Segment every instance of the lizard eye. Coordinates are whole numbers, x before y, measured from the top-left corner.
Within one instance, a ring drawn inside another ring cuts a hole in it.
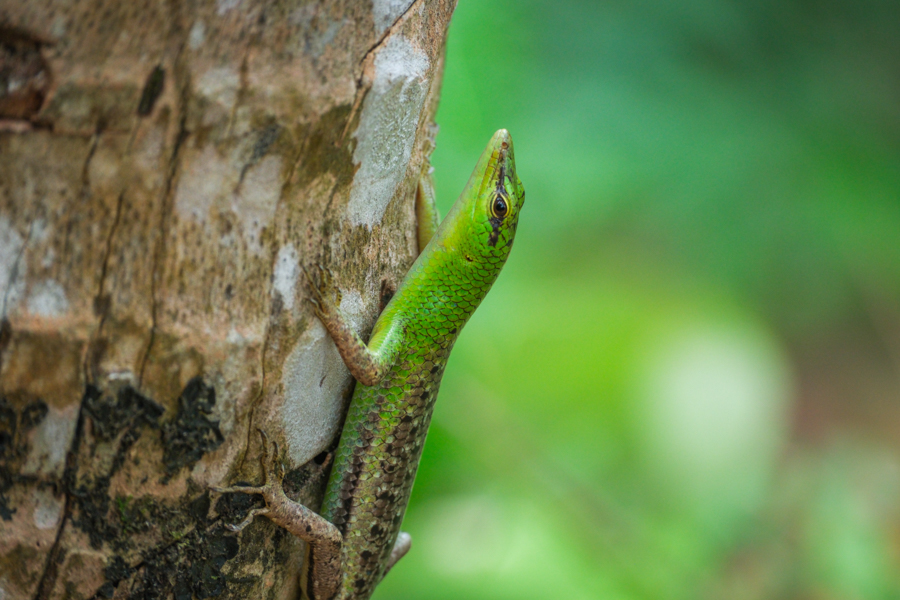
[[[505,198],[501,195],[497,195],[494,199],[491,207],[491,211],[494,217],[503,219],[508,213],[508,205]]]

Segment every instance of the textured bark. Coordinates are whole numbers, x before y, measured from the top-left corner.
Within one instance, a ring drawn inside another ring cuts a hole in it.
[[[220,499],[209,486],[259,480],[257,427],[278,441],[286,460],[288,491],[306,503],[318,505],[352,380],[308,303],[301,266],[330,266],[343,293],[342,307],[365,334],[416,254],[414,187],[432,143],[445,36],[455,0],[341,0],[335,1],[185,0],[122,2],[115,0],[0,0],[0,546],[0,597],[7,599],[94,598],[288,598],[296,596],[303,545],[262,518],[237,535],[224,528],[256,504],[253,498]]]

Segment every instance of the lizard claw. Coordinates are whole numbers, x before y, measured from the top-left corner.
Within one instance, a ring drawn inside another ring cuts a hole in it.
[[[327,267],[325,267],[318,263],[317,267],[319,271],[319,275],[321,282],[322,286],[327,289],[333,289],[333,279],[334,281],[333,272]]]
[[[240,532],[252,522],[257,515],[266,515],[270,512],[267,506],[261,508],[255,508],[248,512],[247,516],[239,524],[227,524],[226,528],[233,532]]]
[[[337,306],[341,300],[341,294],[333,284],[333,274],[331,270],[318,264],[316,266],[317,273],[314,275],[305,267],[301,265],[301,268],[306,278],[310,295],[306,300],[313,305],[313,309],[317,316],[324,321],[332,306]]]
[[[263,478],[262,484],[257,486],[240,485],[225,487],[211,487],[213,491],[220,493],[230,493],[261,494],[266,503],[266,507],[252,509],[241,523],[226,525],[232,531],[240,531],[252,522],[257,515],[267,515],[270,511],[270,505],[284,495],[283,487],[284,467],[277,442],[271,442],[272,450],[271,455],[269,448],[270,442],[268,436],[262,429],[258,429],[261,440],[260,462]]]

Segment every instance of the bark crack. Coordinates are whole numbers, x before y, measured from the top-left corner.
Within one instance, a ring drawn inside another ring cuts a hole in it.
[[[178,65],[186,43],[186,39],[181,42],[174,61],[175,66],[175,78],[179,82],[178,109],[179,117],[178,126],[163,188],[160,214],[159,237],[153,255],[150,286],[151,290],[151,330],[146,350],[141,360],[137,384],[138,389],[142,389],[145,371],[156,337],[159,319],[159,290],[163,264],[166,252],[166,238],[168,230],[168,223],[172,207],[174,192],[174,183],[178,170],[178,163],[182,147],[190,132],[187,129],[187,115],[189,88],[186,81],[179,77]]]
[[[89,195],[90,183],[90,173],[89,168],[99,143],[99,139],[102,132],[99,128],[94,133],[91,139],[91,145],[89,149],[82,168],[81,177],[81,187],[80,194],[82,198]]]
[[[34,600],[45,600],[50,597],[57,579],[60,565],[65,557],[65,550],[62,546],[62,537],[71,518],[73,509],[72,502],[72,490],[74,486],[77,466],[76,461],[82,438],[82,433],[84,426],[84,406],[87,393],[87,389],[80,402],[75,431],[69,448],[66,455],[66,461],[61,486],[65,497],[63,513],[52,547],[48,553],[43,572],[35,593]]]
[[[239,86],[236,99],[230,113],[226,137],[233,137],[235,123],[238,111],[241,107],[246,97],[249,86],[248,65],[249,54],[253,45],[252,40],[249,39],[243,50],[239,72]]]
[[[75,475],[75,460],[80,446],[85,394],[80,402],[75,432],[69,448],[67,452],[61,487],[65,496],[63,512],[53,543],[48,554],[40,580],[35,592],[34,600],[43,600],[49,597],[57,580],[59,566],[63,558],[62,538],[71,516],[72,506],[70,489]],[[85,199],[90,193],[90,165],[98,147],[101,130],[97,129],[92,136],[91,143],[81,171],[81,184],[80,197]],[[101,269],[100,291],[102,289],[112,236],[112,230],[107,240],[107,247]],[[88,382],[87,357],[92,343],[85,345],[85,353],[82,359],[82,370]],[[122,195],[120,195],[113,227],[115,228],[119,217]],[[29,239],[31,235],[31,229],[29,229]],[[4,301],[4,317],[5,315],[5,299]]]
[[[120,224],[125,194],[123,189],[118,196],[114,219],[107,236],[105,252],[103,258],[97,292],[94,299],[94,310],[99,318],[97,326],[85,348],[84,355],[82,359],[82,368],[86,382],[92,381],[93,377],[90,370],[90,363],[97,341],[100,337],[112,303],[109,298],[104,296],[105,282],[108,274],[109,262],[112,253],[114,236]]]
[[[414,9],[424,3],[424,0],[415,0],[402,14],[398,16],[379,38],[366,52],[360,62],[360,64],[364,64],[376,50],[386,42],[387,38],[394,34],[397,29],[408,19]],[[362,73],[357,82],[359,86],[363,77]]]
[[[109,261],[112,252],[113,240],[117,229],[120,223],[122,210],[124,202],[125,189],[118,196],[114,220],[107,237],[105,252],[101,268],[101,272],[97,294],[97,298],[102,298],[106,278],[108,273]],[[103,318],[106,316],[106,311],[104,311]]]
[[[364,54],[360,61],[361,69],[360,74],[356,81],[357,92],[345,127],[335,145],[342,146],[349,129],[354,120],[363,100],[367,94],[373,83],[367,73],[374,68],[374,56],[378,49],[385,44],[389,37],[393,35],[405,22],[417,7],[424,3],[424,0],[415,0],[382,34],[379,38]]]

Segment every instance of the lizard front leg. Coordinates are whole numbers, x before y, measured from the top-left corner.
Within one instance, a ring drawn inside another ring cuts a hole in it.
[[[440,221],[440,216],[436,204],[436,196],[432,174],[434,168],[426,161],[425,165],[417,187],[416,200],[417,232],[418,247],[419,253],[423,251],[438,229]]]
[[[270,456],[268,436],[260,429],[262,447],[260,459],[263,475],[263,484],[259,486],[236,486],[212,489],[221,493],[246,493],[262,495],[267,507],[253,509],[241,523],[227,526],[233,531],[240,531],[259,515],[265,516],[297,537],[307,542],[310,547],[310,566],[308,595],[316,600],[328,600],[335,597],[342,580],[341,546],[343,541],[341,534],[333,524],[303,505],[288,498],[283,489],[284,468],[280,458],[277,444],[273,443],[273,451]]]
[[[311,295],[310,301],[316,314],[331,335],[345,363],[356,380],[367,386],[373,386],[380,382],[393,364],[402,345],[403,323],[397,318],[379,321],[372,333],[368,344],[349,326],[348,321],[339,309],[340,293],[334,288],[331,272],[327,269],[318,267],[318,276],[314,277],[304,268]],[[417,187],[416,199],[417,233],[418,246],[420,254],[437,231],[440,219],[435,199],[434,182],[431,174],[433,169],[427,161]]]
[[[377,385],[394,363],[399,353],[403,335],[403,323],[397,318],[379,321],[371,335],[368,346],[361,338],[338,308],[340,297],[339,293],[334,287],[330,271],[319,266],[317,279],[304,269],[312,296],[310,300],[316,314],[326,328],[336,345],[346,365],[356,380],[367,386]]]

